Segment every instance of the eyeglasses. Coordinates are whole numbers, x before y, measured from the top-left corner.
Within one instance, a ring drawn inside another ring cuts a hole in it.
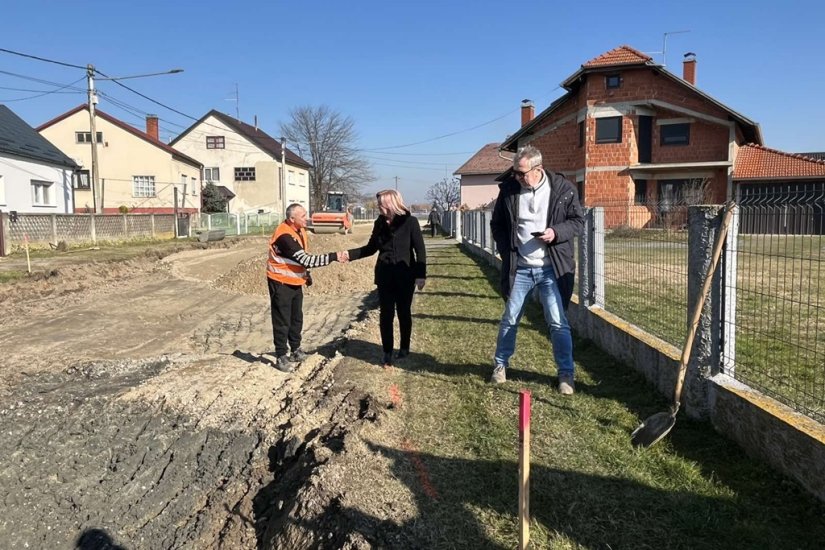
[[[527,177],[525,176],[539,166],[537,165],[536,165],[523,172],[515,169],[514,167],[513,171],[514,175],[517,178],[522,178]]]

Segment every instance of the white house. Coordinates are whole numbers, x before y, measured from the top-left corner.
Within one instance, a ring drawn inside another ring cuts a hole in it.
[[[72,173],[78,168],[76,163],[5,106],[0,104],[0,210],[27,213],[65,214],[73,211]]]
[[[226,197],[230,197],[229,210],[237,213],[261,211],[267,212],[272,211],[282,212],[285,206],[292,203],[298,203],[309,209],[309,171],[311,165],[286,147],[285,151],[286,177],[286,199],[281,198],[282,151],[281,143],[257,127],[244,123],[216,110],[212,110],[171,141],[170,145],[182,152],[200,160],[204,165],[203,183],[213,182]]]
[[[201,163],[160,141],[158,134],[158,118],[152,114],[146,118],[146,133],[98,109],[96,115],[97,169],[101,188],[102,212],[117,213],[125,210],[134,213],[173,213],[177,204],[178,212],[192,213],[200,211]],[[80,213],[95,211],[94,199],[89,178],[92,156],[88,106],[83,104],[39,126],[37,131],[83,165],[74,185],[75,211]]]

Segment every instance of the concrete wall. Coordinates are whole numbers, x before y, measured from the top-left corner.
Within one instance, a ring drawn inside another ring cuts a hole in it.
[[[494,180],[499,174],[484,174],[482,175],[462,175],[460,181],[460,204],[470,209],[475,209],[489,203],[497,197],[499,191],[498,186],[499,182]]]

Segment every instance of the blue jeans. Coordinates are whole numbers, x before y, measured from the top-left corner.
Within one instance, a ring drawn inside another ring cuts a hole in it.
[[[515,279],[500,323],[494,360],[496,365],[509,366],[509,360],[515,350],[516,337],[519,323],[524,311],[525,303],[532,290],[537,287],[553,350],[553,356],[558,368],[558,374],[572,376],[574,372],[571,331],[562,306],[562,301],[552,266],[540,267],[525,267],[519,266],[516,271]]]

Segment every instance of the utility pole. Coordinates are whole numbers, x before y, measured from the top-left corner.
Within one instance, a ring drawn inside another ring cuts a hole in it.
[[[87,64],[88,106],[90,121],[91,159],[90,175],[93,192],[93,201],[96,214],[103,214],[103,209],[102,196],[98,174],[98,158],[96,132],[95,107],[98,101],[96,93],[94,80],[95,70],[93,64]]]
[[[398,183],[399,177],[397,176],[394,177],[395,181],[395,189],[397,192],[398,188]]]
[[[286,166],[285,161],[286,141],[286,137],[281,137],[281,191],[282,209],[282,213],[285,217],[286,213],[286,209],[287,205],[286,200]]]

